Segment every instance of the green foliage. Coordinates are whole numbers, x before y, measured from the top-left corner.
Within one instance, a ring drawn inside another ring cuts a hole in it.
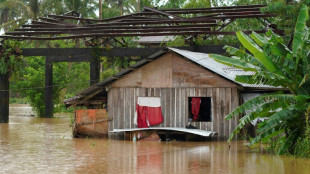
[[[23,58],[21,55],[22,52],[20,48],[21,46],[21,42],[10,40],[3,40],[0,46],[0,73],[3,74],[9,73],[10,74],[15,72],[22,67],[23,63]]]
[[[310,158],[310,132],[309,132],[310,130],[307,130],[307,134],[305,134],[297,139],[297,142],[295,146],[294,153],[295,155],[299,157]]]
[[[21,71],[19,71],[19,77],[13,76],[11,83],[11,95],[24,97],[28,97],[27,98],[31,105],[40,118],[44,116],[45,105],[44,101],[45,75],[45,59],[41,57],[27,57],[26,67]],[[63,102],[65,98],[73,97],[79,91],[86,88],[89,84],[89,63],[68,63],[63,62],[59,63],[53,63],[53,92],[54,112],[62,112],[66,111]],[[76,44],[72,42],[60,41],[53,41],[49,43],[49,47],[68,48],[72,47]],[[69,112],[73,110],[71,109]]]
[[[121,70],[121,69],[126,68],[136,63],[137,59],[138,60],[140,59],[137,57],[121,57],[123,58],[117,57],[102,57],[101,59],[103,67],[102,68],[103,70],[101,74],[101,79],[105,79],[112,76]]]
[[[96,11],[97,7],[94,1],[92,0],[63,0],[63,2],[65,6],[67,11],[75,11],[79,13],[84,17],[91,17],[96,18],[95,9]]]
[[[163,8],[168,8],[166,9],[171,8],[182,8],[184,4],[186,1],[187,0],[170,0],[165,2],[165,4],[162,4],[161,0],[155,0],[155,5],[161,5],[158,7]]]
[[[4,30],[5,31],[13,29],[21,25],[26,23],[31,19],[36,19],[40,15],[47,15],[47,13],[51,14],[52,13],[57,13],[59,14],[64,13],[64,10],[62,2],[64,0],[42,0],[44,1],[38,0],[1,0],[0,3],[0,12],[1,18],[0,22],[1,26]]]
[[[10,97],[9,101],[10,99],[9,103],[10,101],[10,104],[27,104],[28,102],[27,98],[16,98]]]
[[[306,120],[306,129],[304,134],[297,139],[297,143],[295,144],[294,153],[297,156],[301,157],[305,157],[310,158],[310,128],[309,121],[310,111],[310,107],[308,107],[305,114]]]
[[[17,86],[28,89],[27,91],[26,89],[26,95],[33,109],[38,115],[40,117],[44,116],[45,107],[44,98],[44,84],[45,86],[44,79],[44,74],[45,68],[44,70],[45,60],[41,57],[27,57],[27,67],[25,67],[23,74],[22,81],[21,79],[17,82]]]
[[[288,153],[292,154],[300,151],[300,147],[306,146],[308,142],[309,132],[307,127],[308,123],[306,123],[308,118],[310,105],[310,86],[309,73],[310,68],[309,63],[310,59],[309,57],[310,45],[306,23],[308,19],[308,7],[303,5],[297,20],[293,44],[291,51],[285,44],[283,38],[270,31],[265,36],[261,36],[254,32],[252,33],[251,38],[241,32],[237,32],[237,37],[240,42],[250,53],[246,52],[243,48],[239,49],[227,46],[226,47],[227,52],[233,55],[231,58],[212,54],[210,56],[217,61],[240,68],[246,71],[252,71],[254,75],[245,75],[237,76],[235,80],[244,83],[266,85],[285,88],[289,90],[291,94],[277,93],[272,93],[263,95],[252,99],[246,102],[227,115],[226,119],[231,119],[241,114],[245,114],[239,121],[239,126],[231,133],[229,141],[235,136],[251,121],[259,117],[264,118],[269,118],[258,124],[257,135],[250,143],[251,145],[259,142],[268,143],[272,140],[277,139],[276,147],[279,154],[284,154]]]

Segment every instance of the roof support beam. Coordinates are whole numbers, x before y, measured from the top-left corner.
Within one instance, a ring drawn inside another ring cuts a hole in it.
[[[216,31],[182,31],[180,32],[160,32],[140,33],[105,33],[85,34],[68,36],[64,36],[54,37],[56,36],[50,37],[44,37],[24,36],[16,36],[4,35],[0,36],[0,38],[7,39],[14,39],[33,40],[52,40],[71,39],[83,38],[102,37],[124,37],[143,36],[162,36],[189,35],[205,34],[222,35],[234,35],[237,33],[236,32]],[[264,33],[267,31],[265,30],[253,30],[257,33]],[[250,34],[254,31],[242,31],[246,34]]]
[[[162,11],[147,7],[144,7],[144,9],[150,11],[163,15],[168,17],[169,18],[175,19],[174,18],[178,19],[182,19],[184,18],[171,14],[170,14],[166,12],[162,12]]]
[[[21,50],[24,57],[31,56],[50,56],[46,58],[51,61],[58,62],[64,61],[67,62],[89,62],[92,55],[94,49],[90,48],[25,48]],[[109,50],[101,49],[99,51],[100,56],[115,57],[123,57],[138,56],[142,58],[145,58],[152,54],[166,48],[162,47],[157,47],[155,48],[113,48]],[[222,54],[226,52],[223,50],[223,46],[219,45],[210,45],[208,46],[183,47],[177,47],[177,48],[185,50],[200,52],[207,53],[213,53]]]

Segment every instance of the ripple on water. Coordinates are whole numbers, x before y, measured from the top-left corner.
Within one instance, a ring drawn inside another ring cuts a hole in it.
[[[47,119],[28,117],[10,117],[10,124],[0,124],[0,173],[157,173],[210,173],[215,174],[236,173],[263,174],[274,173],[280,174],[283,173],[310,173],[310,161],[307,159],[301,159],[289,157],[284,157],[268,154],[252,153],[248,153],[242,142],[233,142],[230,149],[226,142],[155,142],[139,141],[135,142],[103,139],[78,139],[72,138],[71,128],[69,126],[70,119],[67,117],[52,119]]]

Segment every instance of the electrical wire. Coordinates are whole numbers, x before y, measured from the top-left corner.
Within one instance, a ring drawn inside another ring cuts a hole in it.
[[[6,92],[21,91],[25,91],[32,90],[43,89],[53,87],[58,87],[60,86],[67,87],[71,85],[81,84],[85,84],[93,81],[97,82],[99,79],[97,80],[92,80],[81,82],[73,83],[69,83],[61,85],[57,85],[45,86],[40,86],[28,88],[11,89],[9,90],[0,90],[0,92]]]

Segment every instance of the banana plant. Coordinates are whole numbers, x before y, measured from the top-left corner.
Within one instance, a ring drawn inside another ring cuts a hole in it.
[[[267,85],[275,87],[280,87],[290,92],[279,91],[281,92],[270,93],[254,98],[244,103],[225,117],[228,120],[243,114],[245,115],[239,120],[238,126],[232,131],[228,141],[229,141],[240,132],[242,128],[253,120],[260,117],[267,117],[269,118],[258,124],[257,135],[250,142],[251,145],[259,142],[267,143],[277,138],[280,145],[277,151],[280,154],[289,153],[293,153],[297,139],[305,136],[310,107],[310,51],[309,32],[306,23],[309,19],[308,14],[308,7],[303,5],[299,14],[294,33],[292,48],[287,47],[282,38],[271,31],[267,31],[266,35],[262,36],[254,32],[249,36],[240,31],[236,33],[238,39],[243,47],[239,49],[229,46],[225,46],[226,51],[232,56],[229,57],[210,53],[210,57],[217,61],[227,65],[242,69],[245,71],[251,71],[253,75],[241,75],[236,77],[235,80],[242,83]]]

